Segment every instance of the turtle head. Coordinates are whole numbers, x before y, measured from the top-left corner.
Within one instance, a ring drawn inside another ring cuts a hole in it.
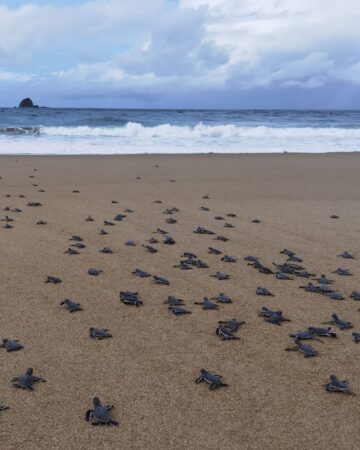
[[[92,337],[92,335],[94,328],[92,327],[90,327],[89,330],[90,337]]]
[[[27,375],[32,375],[33,373],[33,368],[28,368],[26,372]]]
[[[5,344],[8,342],[8,338],[3,338],[2,340],[4,345]]]
[[[201,369],[200,372],[202,375],[206,374],[207,373],[206,369]]]
[[[98,397],[94,397],[93,400],[94,406],[99,406],[101,403]]]
[[[330,375],[330,380],[333,381],[337,381],[337,377],[334,375]]]
[[[332,316],[333,319],[338,319],[338,317],[336,313],[333,313]]]

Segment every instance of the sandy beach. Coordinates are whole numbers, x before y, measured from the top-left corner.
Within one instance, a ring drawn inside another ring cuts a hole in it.
[[[3,450],[28,449],[236,449],[358,449],[360,439],[359,418],[360,397],[359,348],[351,338],[352,331],[360,331],[360,303],[349,298],[351,291],[360,290],[360,154],[338,154],[103,156],[0,156],[0,218],[12,217],[11,229],[0,227],[0,338],[19,339],[25,348],[11,354],[0,348],[0,403],[11,408],[0,412],[0,446]],[[312,280],[296,277],[290,281],[279,281],[272,275],[260,274],[243,259],[252,254],[268,267],[287,260],[280,252],[284,247],[295,251],[309,272],[334,279],[345,300],[337,301],[298,288]],[[305,358],[300,353],[283,351],[293,342],[288,334],[329,321],[333,312],[354,324],[353,330],[337,331],[338,339],[325,338],[323,343],[309,342],[320,354],[314,358]],[[115,406],[112,415],[120,427],[93,427],[83,419],[95,396]],[[219,320],[235,318],[246,322],[237,333],[241,340],[223,341],[214,334]],[[24,373],[29,366],[48,382],[36,384],[34,393],[12,388],[10,380]],[[222,375],[228,386],[211,392],[205,383],[194,384],[202,367]],[[326,392],[324,387],[332,373],[349,382],[355,396]],[[180,270],[177,266],[185,251],[193,252],[210,266],[206,269]],[[278,326],[265,322],[258,314],[262,306],[281,311],[292,321]],[[232,298],[232,304],[219,304],[219,310],[205,311],[195,303],[223,292]],[[192,314],[175,317],[162,302],[170,295],[181,297]],[[137,291],[144,304],[140,307],[127,306],[119,301],[119,291]],[[131,274],[137,268],[170,280],[170,286],[155,285],[151,278],[138,278]],[[86,246],[78,255],[65,254],[72,235],[81,235]],[[89,338],[89,327],[107,327],[114,337],[98,341]],[[59,303],[67,297],[81,303],[84,310],[71,314]],[[158,252],[150,255],[143,247],[151,237],[159,238]],[[166,246],[156,228],[166,229],[177,244]],[[273,291],[274,297],[256,296],[258,285]],[[219,270],[231,276],[223,282],[208,276]],[[107,227],[103,220],[113,221],[119,213],[127,214],[124,220]],[[199,226],[215,232],[215,236],[192,233]],[[354,276],[331,274],[339,267],[348,268]],[[357,257],[348,261],[337,256],[347,249]],[[44,282],[49,275],[61,278],[62,283],[55,285]],[[237,263],[221,262],[224,253],[237,258]],[[87,275],[91,267],[103,270],[99,277]],[[207,254],[210,246],[223,251],[223,255]],[[179,208],[173,215],[163,214],[165,208]],[[113,254],[98,253],[104,246],[112,248]],[[214,241],[216,234],[229,238],[228,242]],[[174,225],[165,222],[170,216],[178,220]],[[134,240],[137,246],[125,246],[127,240]],[[29,207],[28,202],[40,202],[41,206]],[[235,228],[224,228],[225,221]],[[110,232],[100,236],[99,229]],[[95,221],[85,221],[90,214]]]

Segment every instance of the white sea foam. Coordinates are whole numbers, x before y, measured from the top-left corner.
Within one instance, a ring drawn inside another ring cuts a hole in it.
[[[5,129],[0,135],[0,154],[128,154],[151,153],[256,153],[299,152],[313,153],[351,151],[360,151],[360,128],[350,128],[326,127],[322,128],[302,127],[237,126],[233,124],[221,125],[206,125],[200,122],[194,127],[165,124],[150,127],[146,127],[138,123],[129,122],[121,127],[91,127],[87,126],[65,127],[36,127],[33,132],[15,133],[13,129]]]

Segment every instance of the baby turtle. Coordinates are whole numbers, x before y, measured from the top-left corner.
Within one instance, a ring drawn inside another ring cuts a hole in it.
[[[253,256],[249,255],[245,257],[244,256],[244,260],[250,262],[254,262],[258,261],[258,258],[257,258]]]
[[[1,341],[4,343],[0,344],[0,348],[4,348],[9,352],[17,351],[23,348],[23,345],[21,345],[19,340],[12,340],[5,338]]]
[[[329,327],[328,328],[314,327],[310,326],[309,328],[308,326],[308,331],[313,335],[317,336],[328,337],[336,338],[337,336],[336,332],[331,329],[333,328]]]
[[[130,246],[136,246],[136,245],[135,241],[131,240],[129,240],[125,242],[125,245]]]
[[[240,326],[246,323],[247,322],[241,321],[239,321],[235,319],[229,319],[231,320],[223,321],[218,321],[219,325],[225,326],[225,327],[233,332],[235,332],[239,330]]]
[[[200,269],[209,268],[209,265],[201,260],[200,259],[196,261],[196,267]]]
[[[348,384],[349,386],[349,381],[345,380],[342,381],[338,379],[335,375],[331,375],[330,377],[330,381],[325,387],[328,392],[340,392],[345,393],[350,395],[354,395],[349,389]]]
[[[176,224],[177,222],[177,220],[173,218],[169,218],[164,221],[168,224]]]
[[[173,245],[177,242],[170,236],[168,236],[164,239],[163,243],[166,245]]]
[[[47,222],[43,220],[40,220],[36,222],[36,225],[46,225],[47,223]]]
[[[300,286],[299,287],[299,288],[303,289],[307,292],[315,293],[319,293],[321,292],[319,286],[314,285],[313,283],[309,282],[308,285]]]
[[[186,310],[180,306],[169,306],[168,309],[169,310],[175,315],[177,316],[180,315],[191,314],[191,311]]]
[[[69,299],[65,299],[60,303],[61,307],[62,305],[66,305],[70,313],[71,313],[83,310],[82,309],[80,303],[77,303]]]
[[[108,235],[109,233],[103,229],[100,229],[99,234],[102,235]]]
[[[77,242],[79,243],[71,244],[71,247],[73,247],[77,248],[82,249],[86,248],[86,245],[82,244],[83,243]]]
[[[275,295],[271,293],[267,288],[261,287],[257,287],[256,292],[257,295],[266,296],[273,296]]]
[[[285,273],[283,272],[276,272],[275,276],[276,276],[277,279],[282,280],[293,280],[293,278],[292,278]]]
[[[89,327],[90,338],[101,340],[105,338],[109,338],[113,336],[110,334],[108,329],[102,328],[97,328],[91,327],[90,329]]]
[[[32,207],[37,207],[42,206],[42,204],[38,202],[28,202],[27,206]]]
[[[144,303],[138,298],[138,292],[122,291],[120,293],[120,301],[125,304],[128,305],[133,305],[137,307],[138,307]]]
[[[216,297],[212,298],[212,299],[217,301],[217,302],[225,304],[232,303],[232,299],[223,293],[218,293],[220,294]]]
[[[335,219],[339,219],[339,216],[334,214],[330,216],[330,218]]]
[[[101,270],[96,268],[91,268],[88,270],[88,274],[92,276],[97,276],[104,271]]]
[[[356,332],[353,332],[352,335],[353,339],[356,344],[360,343],[360,333]]]
[[[350,294],[350,298],[351,298],[356,301],[360,301],[360,291],[354,291]]]
[[[340,257],[341,257],[345,259],[355,259],[354,255],[351,253],[347,251],[345,251],[341,254],[337,256]]]
[[[144,247],[146,251],[152,254],[157,253],[158,251],[157,249],[151,246],[147,245],[142,245],[142,247]]]
[[[323,342],[314,335],[316,334],[313,333],[308,329],[309,330],[299,331],[288,336],[295,338],[295,341],[305,340],[309,340],[310,339],[315,340],[319,342]]]
[[[85,420],[91,423],[92,426],[104,425],[113,426],[118,426],[120,422],[114,421],[111,417],[111,413],[109,412],[113,409],[113,405],[109,405],[103,406],[100,401],[98,397],[94,397],[93,402],[93,409],[88,410],[85,415]]]
[[[329,298],[330,298],[334,300],[344,300],[344,298],[341,293],[340,293],[336,291],[332,291],[326,294]]]
[[[2,411],[10,409],[11,408],[2,404],[0,404],[0,411]]]
[[[68,248],[64,253],[64,254],[75,255],[79,255],[80,253],[76,250],[72,248]]]
[[[166,279],[162,277],[157,276],[153,276],[154,282],[156,284],[162,285],[166,285],[169,286],[170,284],[170,282]]]
[[[299,341],[301,340],[295,339],[295,342],[296,346],[294,347],[289,347],[284,350],[289,351],[298,351],[304,354],[304,357],[308,358],[309,357],[314,357],[318,355],[318,351],[309,345],[303,344]]]
[[[93,217],[89,215],[85,220],[85,221],[89,222],[93,222],[94,221]]]
[[[216,310],[219,308],[218,305],[212,302],[206,297],[205,297],[203,301],[204,302],[194,302],[194,304],[198,305],[202,305],[202,309],[205,310]]]
[[[209,275],[209,277],[216,278],[218,280],[227,280],[231,277],[230,276],[222,272],[217,272],[213,275]]]
[[[235,226],[231,224],[226,222],[224,225],[225,228],[235,228]]]
[[[52,276],[47,276],[47,278],[45,282],[48,283],[58,284],[62,282],[62,280],[60,278]]]
[[[331,280],[326,277],[326,275],[322,274],[321,273],[320,277],[316,278],[315,280],[322,284],[331,284],[335,282],[334,280]]]
[[[216,330],[216,335],[219,337],[223,340],[236,340],[241,339],[233,334],[232,330],[231,330],[224,325],[223,326],[222,324],[218,326]]]
[[[208,248],[208,253],[210,254],[214,254],[219,255],[223,253],[221,251],[211,247]]]
[[[345,276],[352,276],[352,274],[349,270],[349,269],[342,268],[338,268],[333,272],[331,273],[337,273],[338,275]]]
[[[283,315],[282,311],[273,311],[266,307],[262,307],[262,311],[258,315],[264,317],[264,320],[270,323],[275,324],[280,326],[282,322],[286,321],[290,321],[290,320],[283,317]]]
[[[140,269],[135,269],[132,273],[132,274],[140,277],[141,278],[150,277],[151,275],[151,274],[144,271]]]
[[[333,313],[332,316],[332,320],[331,320],[327,322],[322,322],[325,324],[327,323],[336,325],[337,326],[342,330],[353,328],[353,325],[349,322],[341,319],[336,315],[338,314]]]
[[[184,305],[184,301],[182,299],[172,296],[168,296],[168,298],[162,303],[167,304],[169,304],[171,306],[180,306]]]
[[[114,219],[116,221],[124,221],[122,220],[126,218],[126,215],[123,214],[119,214],[115,216]]]
[[[83,237],[82,239],[79,235],[73,235],[69,240],[72,241],[81,242],[83,241]]]
[[[116,225],[112,222],[105,220],[104,221],[104,226],[114,226]]]
[[[207,369],[201,369],[200,371],[201,375],[195,380],[195,383],[198,384],[203,381],[209,384],[209,389],[213,390],[222,386],[224,386],[222,387],[229,386],[221,381],[222,376],[220,375],[215,374],[206,370]]]
[[[33,375],[33,370],[32,368],[28,368],[25,374],[18,377],[16,377],[11,380],[13,388],[14,387],[19,388],[27,390],[34,390],[33,385],[36,382],[46,382],[46,380],[40,377]]]
[[[107,254],[113,254],[113,250],[110,248],[108,247],[104,247],[100,250],[99,251],[100,253]]]
[[[219,235],[215,238],[213,239],[216,240],[220,241],[225,242],[229,241],[229,238]]]
[[[214,235],[215,233],[203,227],[198,227],[194,232],[195,234],[199,234]]]
[[[228,255],[224,255],[221,259],[221,261],[231,263],[235,263],[237,262],[236,258]]]

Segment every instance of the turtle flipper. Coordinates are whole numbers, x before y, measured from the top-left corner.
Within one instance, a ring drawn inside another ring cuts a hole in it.
[[[110,420],[109,425],[114,426],[119,426],[119,422],[112,420]]]
[[[204,377],[202,376],[201,376],[199,377],[195,380],[196,385],[197,384],[198,384],[203,381],[204,381]]]
[[[85,419],[88,423],[92,415],[93,411],[94,410],[87,410],[85,415]]]

